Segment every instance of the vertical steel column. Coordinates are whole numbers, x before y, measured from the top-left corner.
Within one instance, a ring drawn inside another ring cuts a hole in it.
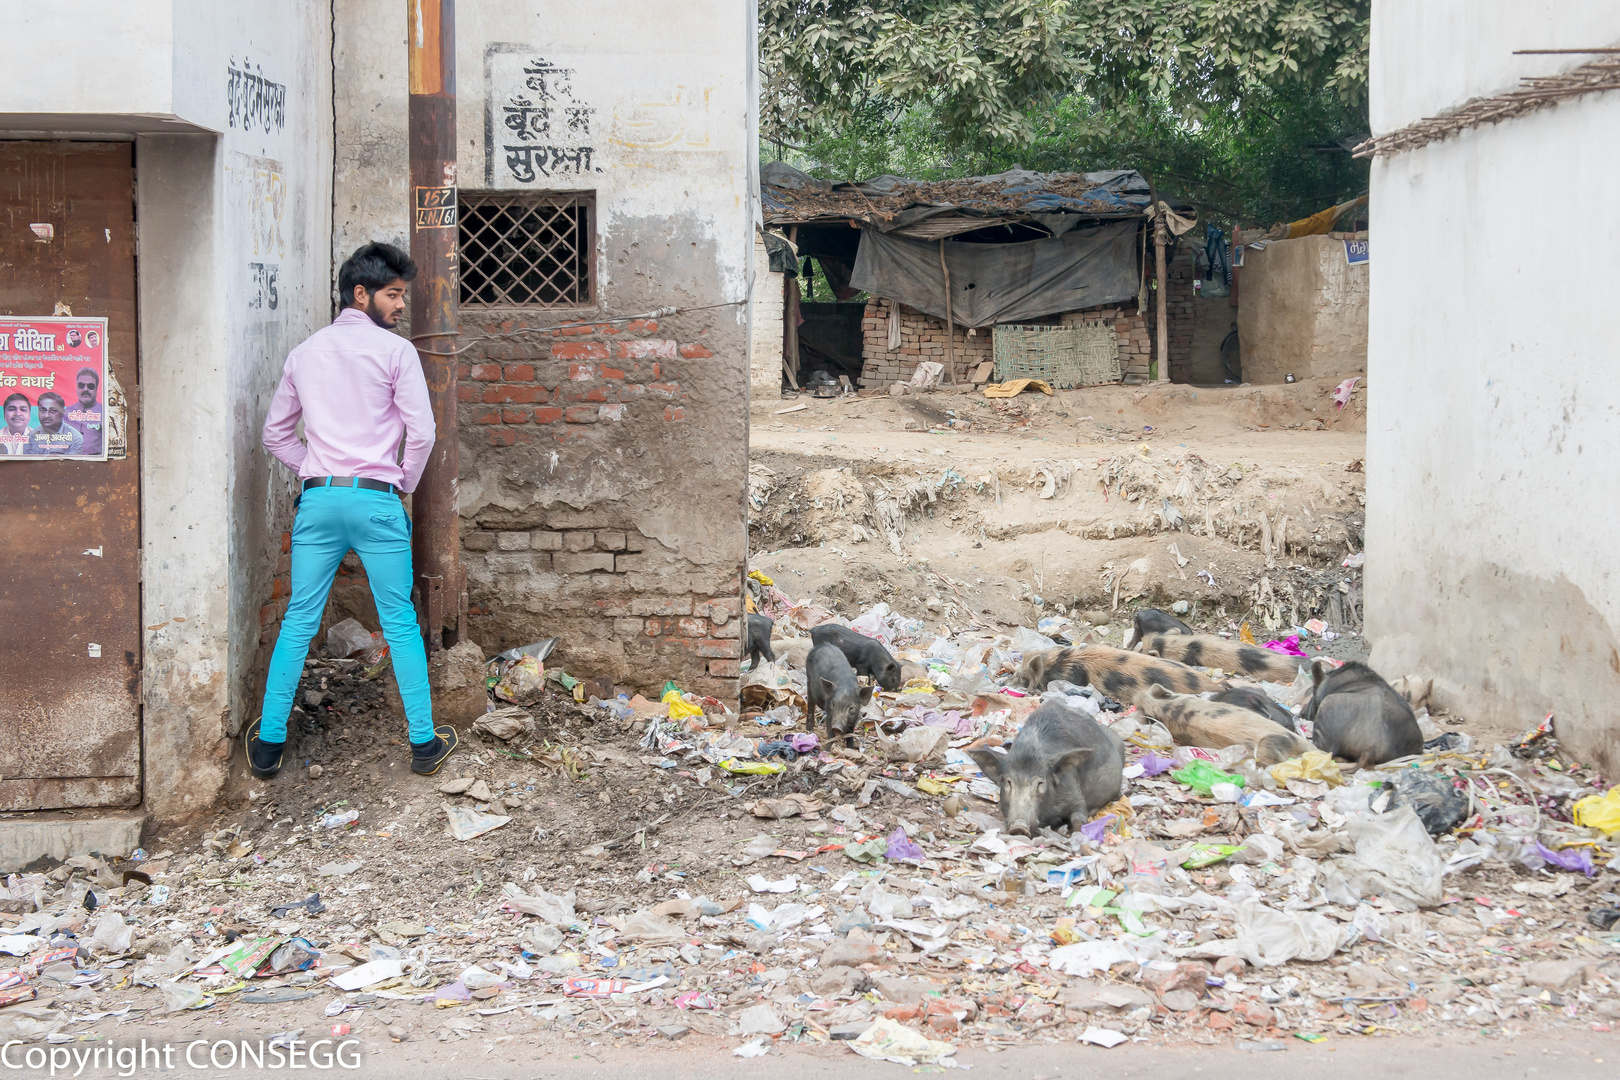
[[[409,158],[412,222],[409,251],[420,272],[410,291],[411,331],[426,378],[436,422],[436,441],[413,501],[413,560],[421,595],[427,644],[430,654],[445,646],[445,625],[450,624],[452,643],[464,636],[467,605],[460,553],[457,479],[459,468],[455,348],[458,310],[455,42],[455,0],[407,0],[409,71]]]

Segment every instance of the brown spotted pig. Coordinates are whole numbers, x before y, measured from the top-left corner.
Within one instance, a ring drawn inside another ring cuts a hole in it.
[[[1214,749],[1240,744],[1252,747],[1257,761],[1262,765],[1270,765],[1299,756],[1311,749],[1310,744],[1293,732],[1281,729],[1279,725],[1252,710],[1191,695],[1171,693],[1158,685],[1144,689],[1134,700],[1140,711],[1164,725],[1178,744]]]
[[[1090,686],[1108,696],[1123,702],[1132,702],[1147,686],[1158,685],[1180,693],[1197,693],[1219,690],[1222,685],[1183,664],[1135,652],[1095,645],[1083,645],[1027,654],[1013,680],[1018,685],[1039,691],[1053,681],[1065,681],[1078,686]]]
[[[1137,647],[1138,651],[1183,663],[1195,667],[1210,667],[1256,679],[1291,684],[1296,677],[1300,660],[1265,648],[1229,640],[1213,635],[1152,634],[1144,638]]]

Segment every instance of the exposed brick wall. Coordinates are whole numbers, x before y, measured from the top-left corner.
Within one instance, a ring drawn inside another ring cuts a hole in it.
[[[1168,279],[1167,310],[1171,381],[1189,381],[1194,325],[1194,296],[1192,283],[1195,273],[1195,247],[1189,235],[1183,237],[1174,254],[1167,262],[1166,270]],[[1156,313],[1153,307],[1155,301],[1150,294],[1149,327],[1152,351],[1156,354],[1157,344]]]
[[[882,299],[874,298],[868,301],[863,317],[863,371],[860,383],[866,387],[884,387],[896,382],[909,381],[921,361],[932,361],[947,364],[945,320]],[[992,357],[990,330],[984,329],[971,336],[959,325],[955,330],[954,348],[958,372],[969,375],[977,364]],[[891,311],[900,311],[900,349],[891,353],[887,348]]]
[[[920,361],[929,360],[946,363],[944,321],[900,304],[901,346],[897,352],[888,351],[889,319],[896,306],[884,299],[869,299],[863,318],[863,387],[881,387],[909,380]],[[1122,370],[1146,376],[1152,347],[1151,330],[1132,303],[1108,305],[1062,315],[1062,323],[1093,325],[1112,323],[1118,335]],[[993,330],[984,327],[971,337],[959,326],[955,341],[958,370],[969,375],[976,364],[993,358]],[[1187,287],[1190,304],[1190,278]]]
[[[746,339],[719,345],[701,315],[583,326],[489,342],[458,370],[462,443],[463,539],[473,637],[489,651],[560,635],[557,662],[583,677],[608,677],[622,687],[656,691],[666,679],[719,696],[734,694],[741,653],[741,563],[718,570],[690,534],[742,520],[741,508],[694,504],[690,484],[742,446],[706,446],[702,421],[709,391],[693,391],[692,382],[713,379],[716,350],[745,351]],[[535,489],[559,492],[561,499],[535,498]],[[507,321],[487,327],[510,332],[522,324]],[[536,316],[538,324],[559,320],[548,313]],[[463,329],[479,316],[463,312]]]

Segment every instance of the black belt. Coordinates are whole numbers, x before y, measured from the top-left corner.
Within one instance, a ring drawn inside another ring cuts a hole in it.
[[[390,493],[398,493],[393,484],[369,478],[359,477],[315,477],[304,480],[302,487],[303,491],[318,487],[353,487]]]

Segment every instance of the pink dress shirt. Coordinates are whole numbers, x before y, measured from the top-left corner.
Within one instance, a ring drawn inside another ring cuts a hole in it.
[[[365,477],[394,484],[405,492],[415,491],[435,439],[435,426],[427,386],[416,351],[408,340],[376,325],[362,310],[345,308],[330,326],[315,333],[289,354],[264,425],[262,439],[267,450],[301,477]],[[306,445],[297,438],[296,425],[302,417]],[[402,434],[405,440],[402,462],[398,454]]]

